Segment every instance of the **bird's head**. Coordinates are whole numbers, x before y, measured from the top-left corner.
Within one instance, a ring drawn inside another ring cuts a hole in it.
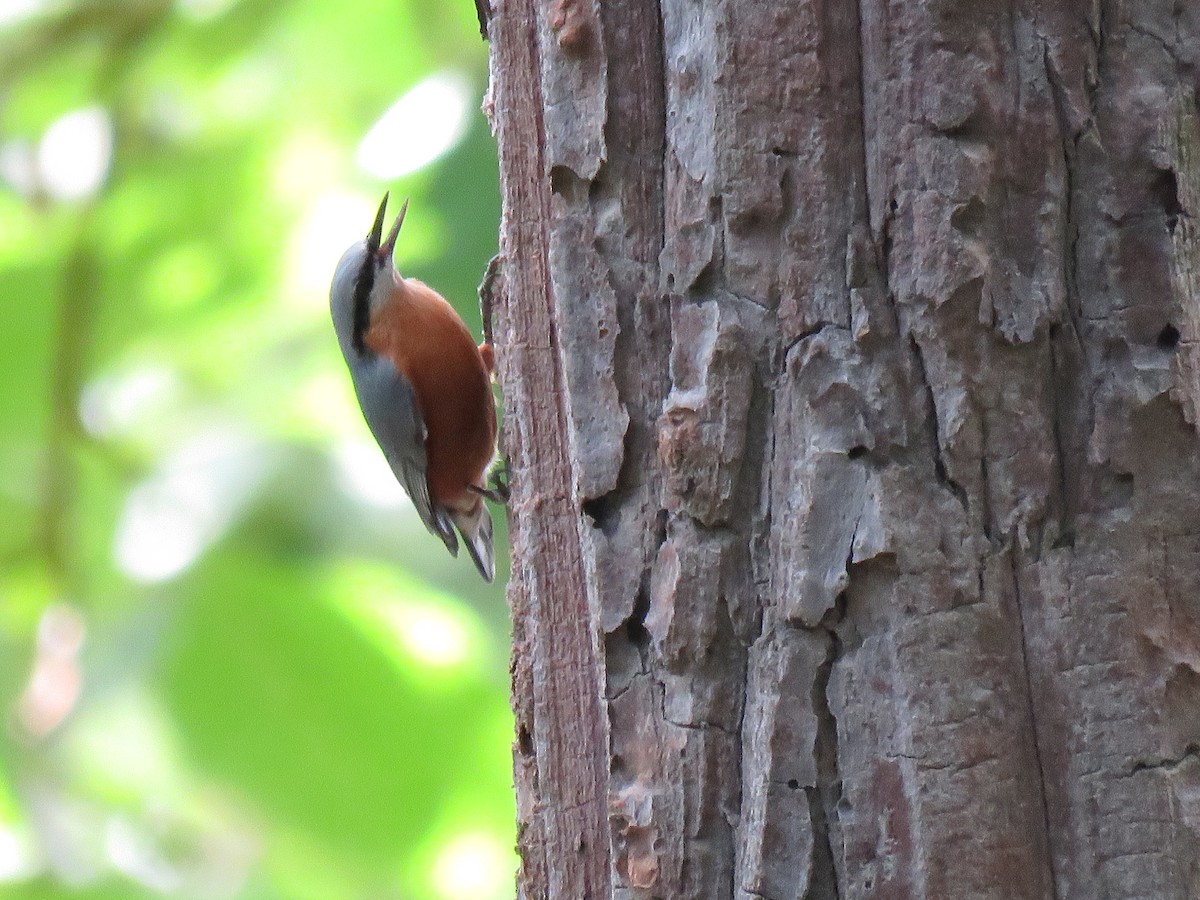
[[[336,332],[344,354],[352,350],[359,354],[363,353],[363,338],[370,323],[371,313],[393,287],[398,274],[394,262],[395,245],[409,204],[406,199],[385,240],[382,233],[388,197],[385,193],[371,229],[365,238],[357,241],[346,250],[336,267],[330,290],[330,306]]]

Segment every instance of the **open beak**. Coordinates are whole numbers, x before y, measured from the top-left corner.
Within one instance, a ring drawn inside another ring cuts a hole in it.
[[[389,260],[393,258],[395,246],[405,215],[408,205],[408,199],[405,199],[401,209],[388,235],[386,240],[379,249],[380,255]],[[381,223],[382,219],[382,210],[381,215],[377,223]]]
[[[382,230],[389,194],[385,193],[377,213],[373,226],[366,239],[368,253],[372,254],[379,250],[381,241]]]

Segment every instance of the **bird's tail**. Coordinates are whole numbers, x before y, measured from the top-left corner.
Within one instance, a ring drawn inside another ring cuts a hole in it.
[[[452,509],[449,514],[461,535],[471,557],[483,578],[490,584],[494,579],[493,529],[489,509],[479,498],[471,511],[464,513]]]

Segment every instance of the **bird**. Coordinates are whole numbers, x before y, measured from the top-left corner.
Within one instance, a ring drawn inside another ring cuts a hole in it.
[[[458,557],[457,529],[479,573],[489,583],[495,576],[492,520],[484,499],[502,501],[507,498],[502,486],[488,487],[488,477],[496,457],[497,424],[492,382],[495,358],[487,342],[477,345],[462,318],[441,294],[417,279],[402,276],[394,261],[396,242],[408,208],[406,199],[385,239],[382,232],[389,196],[385,193],[369,233],[346,250],[337,264],[330,288],[330,308],[335,332],[364,418],[397,480],[407,492],[427,530],[441,539],[452,556]]]

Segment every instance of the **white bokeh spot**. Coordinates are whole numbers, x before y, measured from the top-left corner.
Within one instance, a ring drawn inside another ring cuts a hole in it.
[[[195,438],[161,463],[158,469],[129,492],[116,532],[115,553],[118,568],[137,581],[152,583],[169,580],[186,570],[231,525],[258,485],[265,471],[263,446],[236,431],[214,431]]]
[[[358,146],[356,157],[358,165],[367,173],[382,180],[391,180],[414,172],[435,161],[454,147],[466,134],[471,93],[469,81],[458,72],[444,71],[427,77],[399,98],[370,129]]]
[[[468,831],[452,837],[436,854],[433,869],[434,888],[441,900],[495,900],[511,896],[511,886],[514,875],[515,861],[512,851],[499,836],[485,831]]]
[[[105,110],[98,106],[91,106],[65,114],[50,125],[38,145],[36,159],[39,181],[49,195],[59,200],[80,200],[94,195],[104,183],[112,160],[113,144],[113,129],[111,119]]]

